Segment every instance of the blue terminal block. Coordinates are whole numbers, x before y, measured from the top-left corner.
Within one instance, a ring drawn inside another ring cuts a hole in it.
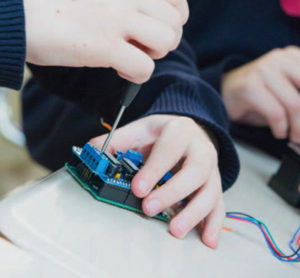
[[[109,164],[109,162],[100,151],[88,143],[86,143],[84,147],[79,154],[75,147],[73,147],[73,151],[78,157],[78,154],[80,158],[85,164],[87,166],[92,170],[99,174],[104,174]]]
[[[131,181],[135,175],[144,165],[142,154],[133,150],[129,150],[125,153],[118,151],[113,155],[106,152],[102,152],[87,142],[83,148],[73,146],[72,150],[78,160],[78,164],[72,165],[66,164],[67,169],[75,179],[79,182],[82,187],[88,191],[98,200],[102,201],[124,208],[142,213],[142,200],[134,195],[131,189]],[[165,221],[170,221],[171,215],[167,212],[163,212],[155,217]],[[168,173],[158,182],[157,186],[160,186],[172,177],[172,173]]]
[[[124,157],[128,159],[138,167],[143,163],[143,155],[140,153],[132,150],[128,150],[125,154]]]

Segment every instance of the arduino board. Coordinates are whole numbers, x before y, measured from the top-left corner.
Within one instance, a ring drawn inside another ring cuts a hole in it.
[[[82,187],[86,190],[97,200],[129,210],[143,214],[142,205],[142,200],[134,195],[131,189],[131,181],[135,175],[144,164],[142,154],[133,150],[129,150],[125,153],[118,151],[113,155],[106,152],[102,152],[87,142],[83,148],[73,147],[72,151],[76,157],[77,162],[72,164],[68,163],[65,166],[68,171]],[[154,218],[168,222],[170,221],[175,212],[173,209],[169,209],[158,214]],[[166,181],[172,177],[172,174],[169,172],[158,182],[157,187],[163,185]]]

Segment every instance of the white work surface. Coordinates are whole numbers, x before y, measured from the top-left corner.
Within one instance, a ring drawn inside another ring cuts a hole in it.
[[[131,212],[95,200],[74,181],[65,170],[60,170],[42,181],[0,202],[0,231],[19,246],[51,261],[82,277],[181,277],[208,277],[217,278],[252,277],[274,278],[281,277],[300,278],[300,264],[283,263],[273,257],[267,247],[260,233],[255,226],[229,219],[225,221],[225,226],[233,228],[233,232],[222,231],[219,247],[216,251],[211,250],[203,245],[195,232],[190,233],[185,240],[178,240],[169,235],[167,223],[146,218]],[[300,223],[300,213],[288,205],[266,186],[266,182],[279,166],[279,162],[251,148],[238,147],[242,163],[242,171],[238,181],[232,189],[225,193],[227,211],[241,211],[259,218],[267,224],[281,248],[288,251],[287,245]]]
[[[37,255],[31,254],[18,248],[10,243],[1,238],[0,239],[0,278],[22,278],[26,277],[35,278],[50,278],[57,277],[72,278],[79,277],[72,274],[72,273],[61,267],[60,267]]]

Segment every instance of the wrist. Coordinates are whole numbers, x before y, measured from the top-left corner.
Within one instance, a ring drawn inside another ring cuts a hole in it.
[[[214,146],[217,152],[218,154],[219,152],[219,145],[218,140],[216,136],[212,130],[208,127],[206,126],[200,125],[202,129],[206,134],[208,138]]]

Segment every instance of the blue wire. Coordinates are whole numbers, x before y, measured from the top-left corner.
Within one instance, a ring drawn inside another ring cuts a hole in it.
[[[289,246],[292,251],[295,252],[296,252],[296,250],[293,246],[294,241],[295,242],[297,234],[300,233],[300,225],[299,227],[295,233],[294,234],[290,242],[289,241]]]
[[[227,213],[226,215],[229,216],[231,216],[238,219],[246,220],[257,226],[263,235],[264,238],[266,242],[269,249],[273,255],[275,257],[279,260],[281,261],[288,262],[300,262],[296,260],[300,258],[300,254],[295,257],[292,259],[283,258],[278,255],[269,243],[264,231],[259,224],[251,219],[242,217],[240,216],[235,216],[237,215]],[[293,238],[294,238],[296,237],[298,230],[300,230],[300,226],[299,228],[295,234]],[[293,239],[292,238],[292,243],[293,241]]]

